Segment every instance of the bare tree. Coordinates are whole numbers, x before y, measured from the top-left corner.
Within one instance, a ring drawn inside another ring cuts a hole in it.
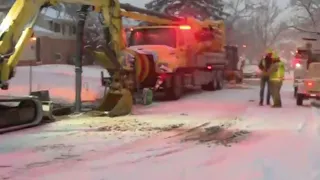
[[[317,31],[320,24],[320,17],[319,19],[320,11],[320,1],[318,0],[291,0],[291,4],[294,8],[297,13],[298,11],[298,14],[294,16],[293,20],[294,22],[292,26],[298,30],[313,31]],[[302,26],[306,28],[301,28]],[[310,27],[312,28],[307,28]]]
[[[238,23],[244,22],[241,20],[247,19],[251,17],[253,13],[253,7],[251,3],[247,0],[226,0],[225,3],[225,8],[229,15],[226,21],[227,40],[229,45],[233,42],[237,41],[237,37],[238,39],[242,33],[241,29],[238,29]]]
[[[145,7],[152,10],[157,11],[163,12],[167,14],[179,16],[184,17],[194,17],[198,19],[205,19],[209,18],[216,19],[225,19],[225,17],[229,15],[228,14],[224,12],[224,4],[223,0],[151,0],[150,2],[145,5]]]
[[[272,46],[279,37],[281,33],[289,28],[286,22],[282,21],[279,22],[278,18],[281,14],[281,10],[278,6],[276,2],[276,0],[260,0],[254,5],[256,5],[252,18],[251,17],[252,23],[252,35],[256,41],[256,46],[251,48],[256,48],[257,53],[262,51],[268,47]]]

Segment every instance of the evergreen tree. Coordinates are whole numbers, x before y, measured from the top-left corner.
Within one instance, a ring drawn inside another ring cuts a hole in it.
[[[224,5],[223,0],[153,0],[144,6],[148,9],[172,15],[184,17],[194,17],[201,20],[206,19],[208,18],[217,20],[224,19],[226,18],[227,14],[228,13],[223,12]]]

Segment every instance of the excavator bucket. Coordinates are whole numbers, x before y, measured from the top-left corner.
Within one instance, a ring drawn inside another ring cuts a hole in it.
[[[131,113],[133,105],[132,86],[133,82],[130,78],[135,76],[128,75],[129,71],[125,71],[121,66],[119,62],[114,60],[117,58],[111,56],[113,55],[108,50],[108,49],[100,47],[98,50],[94,50],[90,47],[87,46],[85,49],[89,52],[94,59],[101,64],[104,68],[108,70],[109,74],[111,74],[110,81],[111,82],[107,85],[109,88],[95,112],[94,110],[91,115],[97,116],[106,115],[110,117],[113,117],[127,115]]]
[[[125,89],[122,89],[121,92],[108,92],[104,97],[102,100],[101,104],[98,106],[97,110],[101,112],[105,112],[108,116],[113,117],[126,115],[130,114],[132,109],[133,103],[133,99],[132,94],[129,90]]]

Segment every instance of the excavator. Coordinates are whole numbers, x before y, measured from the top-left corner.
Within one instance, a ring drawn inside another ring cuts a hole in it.
[[[37,23],[37,18],[40,14],[42,9],[57,5],[59,3],[73,3],[82,5],[81,10],[82,14],[85,14],[91,10],[95,10],[101,13],[103,20],[108,46],[103,48],[101,47],[93,47],[96,54],[104,53],[104,57],[100,63],[108,70],[111,75],[110,89],[105,95],[100,105],[96,110],[103,112],[107,112],[110,117],[125,115],[130,114],[133,104],[132,89],[132,85],[135,81],[134,66],[130,64],[125,65],[122,61],[125,55],[125,46],[123,37],[121,32],[122,28],[122,20],[121,22],[122,11],[118,0],[26,0],[16,0],[8,13],[0,25],[0,86],[1,90],[10,90],[9,82],[15,75],[16,68],[21,54],[24,47],[33,36],[33,26]],[[9,96],[0,96],[0,133],[4,133],[30,127],[39,125],[45,115],[50,114],[51,108],[50,103],[42,101],[36,96],[27,96],[23,97]],[[145,15],[135,16],[133,18],[143,20],[149,17]],[[90,50],[90,47],[85,48]]]
[[[95,59],[109,72],[110,76],[103,84],[107,84],[109,88],[101,103],[95,110],[105,113],[112,117],[130,114],[134,103],[134,99],[133,94],[141,89],[140,85],[157,89],[158,82],[164,75],[168,75],[174,78],[166,78],[171,82],[172,87],[168,88],[174,96],[180,96],[175,84],[179,84],[172,75],[182,75],[185,77],[189,76],[188,70],[190,65],[186,65],[186,59],[172,51],[168,53],[171,57],[177,55],[180,65],[175,65],[178,73],[169,72],[170,68],[167,63],[156,62],[159,51],[145,50],[135,47],[128,47],[130,44],[126,42],[126,38],[123,33],[122,22],[122,17],[125,17],[148,23],[151,28],[153,25],[172,26],[183,28],[189,28],[185,24],[191,21],[191,26],[197,28],[194,30],[206,30],[197,34],[199,39],[208,38],[212,41],[214,36],[211,34],[218,34],[220,40],[208,44],[208,41],[201,41],[201,46],[196,47],[198,52],[206,51],[208,52],[210,48],[219,49],[218,56],[215,53],[214,58],[221,58],[221,54],[224,43],[224,33],[218,23],[208,21],[202,22],[195,20],[190,20],[167,15],[135,7],[128,4],[122,4],[117,0],[16,0],[8,13],[0,25],[0,86],[1,90],[10,90],[10,79],[15,76],[16,67],[23,48],[33,36],[33,28],[42,9],[57,5],[59,3],[70,3],[83,4],[80,11],[85,16],[87,12],[93,10],[99,12],[103,18],[104,31],[107,42],[107,46],[89,47],[84,47],[84,49],[92,54]],[[39,125],[45,115],[50,114],[51,107],[46,102],[40,101],[38,97],[32,96],[21,97],[11,96],[0,96],[0,133],[2,133]],[[201,67],[195,67],[192,72],[196,74],[200,71],[201,76],[197,76],[189,81],[195,81],[200,80],[197,84],[217,87],[222,86],[213,81],[217,75],[217,71],[212,71],[218,67],[215,62],[207,61],[202,61]],[[149,68],[166,73],[155,74]],[[202,59],[212,59],[211,54],[210,56],[204,55]],[[184,70],[185,74],[181,74],[179,70]],[[145,64],[152,64],[146,69]],[[83,26],[78,28],[83,31],[84,25]],[[178,67],[184,64],[183,69]],[[145,82],[151,79],[152,83]],[[186,57],[187,53],[182,55]],[[168,80],[164,84],[168,84]]]

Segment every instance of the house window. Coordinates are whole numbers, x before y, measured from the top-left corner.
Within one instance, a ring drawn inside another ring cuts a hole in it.
[[[75,25],[69,25],[69,34],[70,36],[76,34],[76,29]]]
[[[55,53],[53,57],[55,62],[61,62],[62,61],[62,57],[61,53]]]
[[[54,23],[54,32],[61,32],[61,25],[58,23]]]
[[[50,30],[54,31],[52,30],[54,30],[53,21],[49,21],[49,26]]]
[[[72,27],[72,34],[75,35],[76,33],[76,26],[74,24]]]
[[[64,36],[65,32],[65,24],[62,24],[61,27],[62,33]]]

